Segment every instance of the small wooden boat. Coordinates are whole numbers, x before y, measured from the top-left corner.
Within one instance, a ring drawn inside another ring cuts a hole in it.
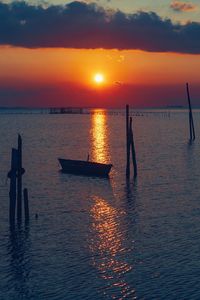
[[[108,175],[111,169],[112,165],[113,164],[107,164],[94,162],[88,161],[77,160],[65,159],[58,158],[60,164],[62,168],[62,172],[67,173],[69,173],[79,175],[93,176],[104,177],[108,177]]]

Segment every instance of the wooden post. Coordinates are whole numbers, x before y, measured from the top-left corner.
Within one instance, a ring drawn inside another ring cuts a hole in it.
[[[17,218],[20,223],[22,216],[22,140],[20,135],[18,135],[18,160],[17,177]]]
[[[186,84],[187,96],[188,100],[189,110],[189,121],[190,137],[190,141],[194,141],[195,139],[195,132],[193,119],[192,110],[190,97],[189,90],[189,86],[187,82]]]
[[[29,209],[28,194],[28,190],[26,187],[23,191],[24,199],[24,209],[25,223],[28,223],[29,219]]]
[[[132,158],[134,173],[134,178],[138,177],[137,176],[137,166],[136,155],[134,141],[133,133],[132,124],[132,116],[130,119],[130,141],[132,153]]]
[[[16,149],[12,148],[11,157],[11,169],[8,174],[8,178],[10,178],[10,187],[9,196],[10,200],[9,213],[9,219],[11,226],[14,226],[15,222],[15,218],[16,202],[16,179],[17,165],[18,153]]]
[[[126,177],[129,178],[130,176],[130,140],[129,119],[129,105],[126,105],[126,154],[127,158],[126,171]]]

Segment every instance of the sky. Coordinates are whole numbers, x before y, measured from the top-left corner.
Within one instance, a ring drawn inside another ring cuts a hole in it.
[[[200,4],[197,0],[189,1],[145,0],[135,1],[131,0],[65,1],[60,0],[34,1],[0,1],[0,106],[11,106],[52,107],[69,106],[102,107],[123,107],[127,102],[134,107],[156,107],[186,105],[185,83],[190,82],[191,95],[194,106],[200,106],[200,8]],[[103,78],[102,82],[95,82],[95,74],[101,74]]]

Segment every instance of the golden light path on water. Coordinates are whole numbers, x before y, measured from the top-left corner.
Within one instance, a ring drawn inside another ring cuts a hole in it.
[[[104,295],[111,297],[108,299],[126,299],[132,297],[128,299],[134,299],[135,291],[128,283],[126,279],[125,274],[133,268],[124,260],[124,253],[128,250],[123,246],[125,237],[121,219],[125,216],[126,212],[122,209],[116,208],[110,203],[112,199],[113,195],[111,186],[109,186],[107,193],[101,193],[98,195],[93,194],[91,197],[92,203],[90,214],[92,219],[91,228],[92,237],[90,239],[89,243],[92,254],[94,267],[98,270],[98,273],[103,280],[105,280],[105,284]],[[92,115],[91,137],[92,143],[92,159],[99,162],[106,162],[110,161],[109,141],[108,136],[109,136],[107,122],[107,116],[105,112],[99,110]]]
[[[97,162],[106,163],[110,162],[110,156],[109,145],[108,132],[107,115],[105,110],[101,109],[97,109],[93,111],[91,118],[91,156],[92,160]]]

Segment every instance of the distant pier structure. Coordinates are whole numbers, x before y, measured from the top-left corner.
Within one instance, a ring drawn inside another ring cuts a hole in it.
[[[48,113],[51,114],[88,114],[93,115],[91,114],[100,115],[108,115],[119,116],[123,116],[126,114],[124,110],[120,109],[99,109],[89,108],[69,107],[63,107],[57,108],[59,107],[52,107],[54,108],[49,108]],[[148,109],[139,110],[133,109],[131,110],[130,111],[130,116],[137,117],[142,117],[146,116],[147,117],[153,115],[165,117],[169,118],[170,116],[170,111],[163,109],[164,110]]]
[[[67,107],[62,107],[60,108],[50,108],[50,109],[49,113],[52,114],[83,114],[83,108],[79,108]]]

